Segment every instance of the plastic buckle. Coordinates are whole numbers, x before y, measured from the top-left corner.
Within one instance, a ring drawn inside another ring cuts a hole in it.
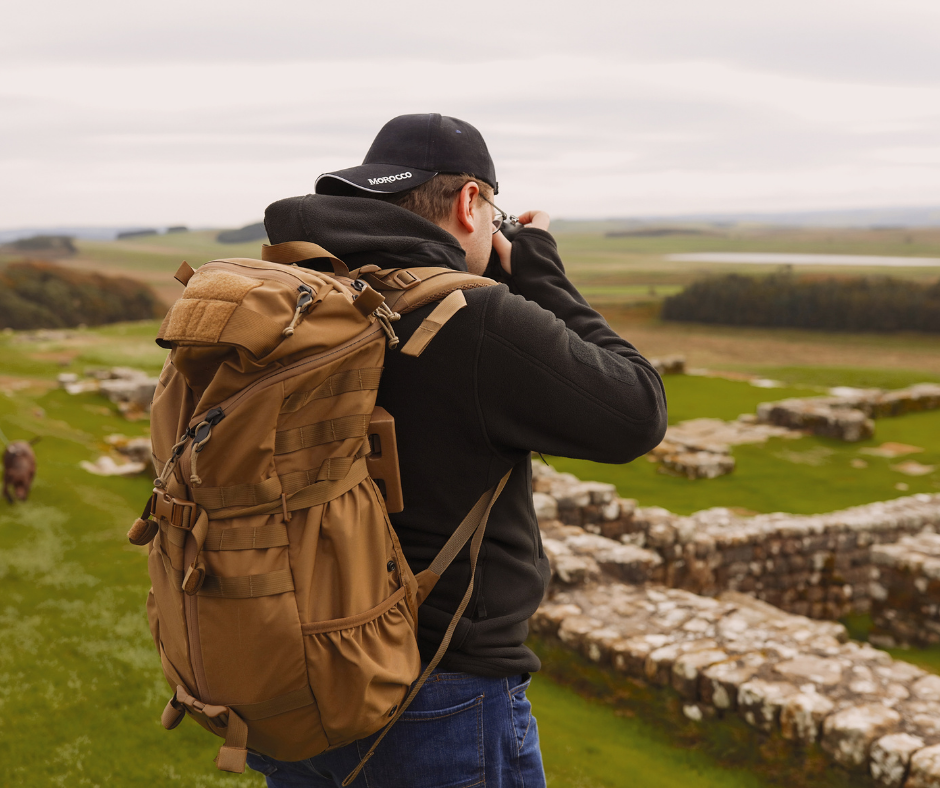
[[[393,282],[398,285],[401,289],[406,290],[418,285],[422,280],[406,269],[398,269],[388,278]]]
[[[162,490],[155,489],[152,509],[154,517],[166,521],[172,526],[186,530],[192,527],[194,520],[193,514],[196,506],[195,502],[174,498],[168,493]],[[185,514],[186,510],[190,510],[188,519]]]
[[[192,527],[194,520],[193,516],[195,507],[195,502],[173,498],[169,521],[174,526],[188,530]],[[189,515],[184,522],[184,513],[188,509]]]

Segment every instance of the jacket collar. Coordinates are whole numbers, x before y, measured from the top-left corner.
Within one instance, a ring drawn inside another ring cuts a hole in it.
[[[405,209],[376,199],[312,194],[284,199],[269,205],[265,213],[265,227],[271,244],[302,240],[317,243],[341,259],[352,269],[369,264],[376,264],[383,268],[398,267],[444,267],[467,272],[465,252],[452,235],[436,225]]]

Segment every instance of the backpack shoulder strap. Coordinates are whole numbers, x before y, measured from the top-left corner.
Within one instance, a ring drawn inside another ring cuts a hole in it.
[[[466,272],[440,267],[426,267],[378,269],[368,265],[354,271],[352,275],[357,274],[385,296],[387,305],[397,312],[404,314],[443,298],[458,290],[464,291],[499,284],[493,280]]]

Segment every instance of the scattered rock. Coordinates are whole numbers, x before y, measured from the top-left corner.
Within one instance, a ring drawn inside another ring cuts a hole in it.
[[[79,464],[82,468],[90,473],[101,476],[135,476],[143,473],[147,471],[149,465],[141,462],[128,462],[121,464],[116,463],[114,459],[106,455],[101,457],[93,463],[88,461],[83,461]]]

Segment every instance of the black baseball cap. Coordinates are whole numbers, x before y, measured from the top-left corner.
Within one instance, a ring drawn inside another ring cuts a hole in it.
[[[494,164],[482,136],[475,127],[458,119],[438,114],[412,114],[399,116],[387,122],[379,132],[360,166],[319,175],[315,185],[316,194],[355,196],[365,193],[390,194],[412,189],[428,181],[439,173],[466,173],[487,183],[498,193]]]

